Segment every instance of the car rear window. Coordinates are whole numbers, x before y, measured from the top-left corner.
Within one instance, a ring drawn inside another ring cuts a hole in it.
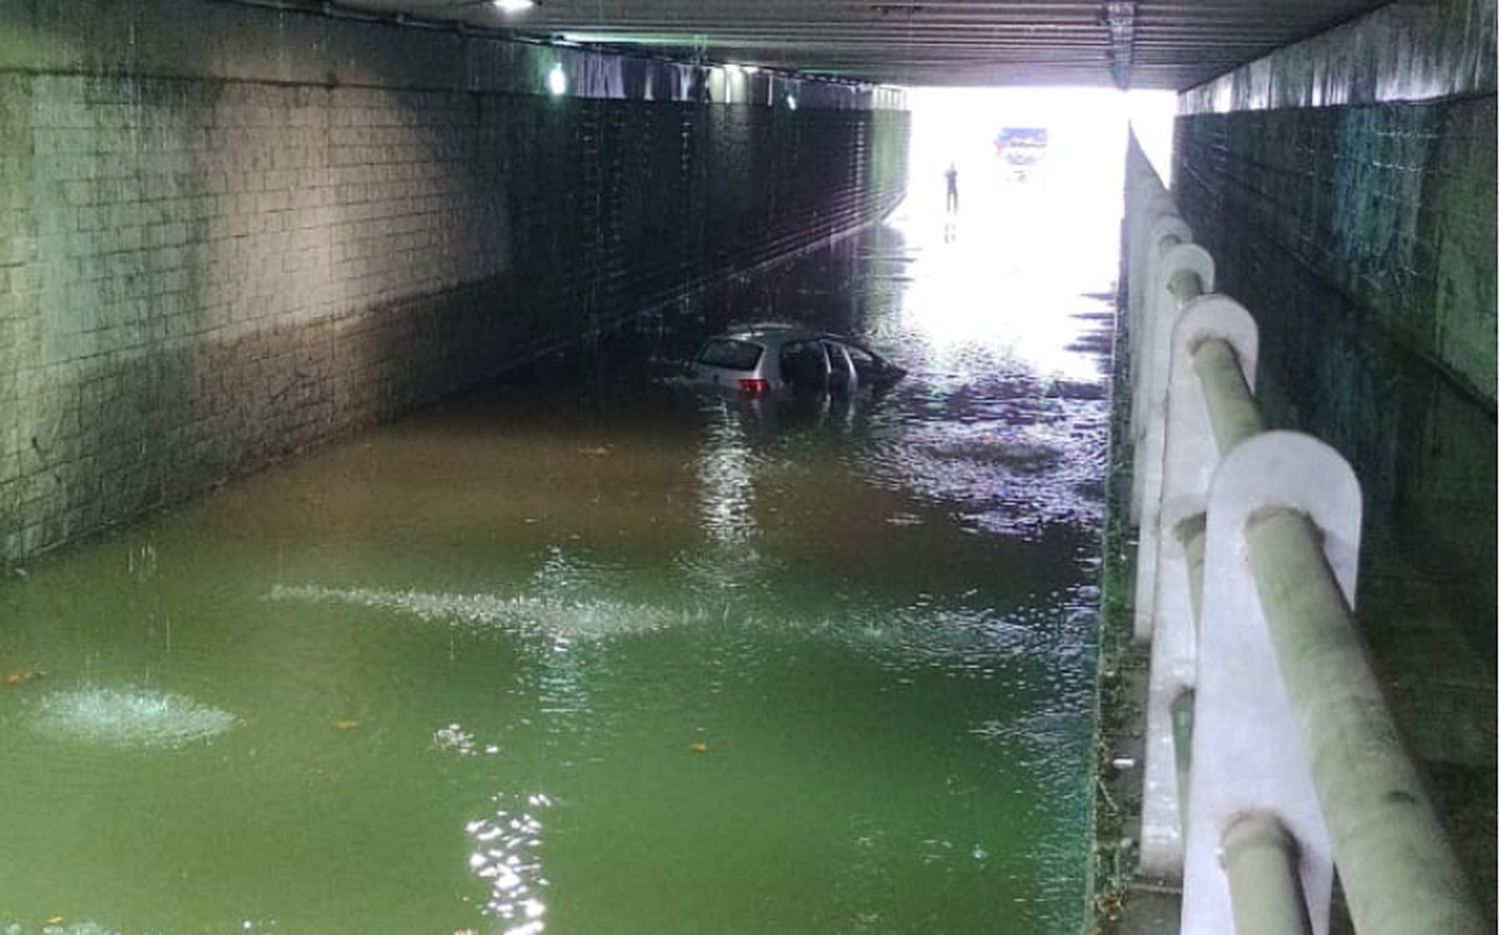
[[[716,338],[707,342],[701,350],[697,359],[700,364],[736,370],[753,370],[760,359],[763,348],[758,344],[727,338]]]

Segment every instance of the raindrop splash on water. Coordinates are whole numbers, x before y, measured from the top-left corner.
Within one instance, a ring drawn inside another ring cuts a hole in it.
[[[170,749],[212,739],[234,727],[237,719],[229,712],[199,703],[183,695],[149,689],[88,687],[83,689],[53,692],[39,699],[35,705],[31,728],[44,736],[120,748],[140,747]]]

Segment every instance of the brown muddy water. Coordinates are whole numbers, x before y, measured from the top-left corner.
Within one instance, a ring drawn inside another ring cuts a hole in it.
[[[0,668],[46,675],[0,688],[0,932],[180,935],[505,932],[556,935],[652,933],[1074,933],[1084,924],[1096,587],[1108,403],[1106,395],[1118,200],[1085,198],[1060,167],[1056,178],[967,180],[965,215],[952,220],[919,199],[882,227],[671,309],[463,395],[226,487],[191,505],[41,561],[0,583]],[[784,406],[708,395],[652,378],[651,359],[684,354],[727,319],[776,317],[833,326],[861,335],[912,372],[883,398]],[[1059,198],[1087,207],[1056,223]]]

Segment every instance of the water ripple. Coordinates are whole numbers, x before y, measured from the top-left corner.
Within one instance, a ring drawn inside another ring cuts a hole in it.
[[[538,851],[542,843],[543,824],[535,814],[552,803],[546,795],[536,794],[528,797],[524,809],[497,808],[494,815],[472,820],[465,827],[474,845],[469,858],[469,869],[488,884],[491,893],[484,906],[486,912],[499,918],[504,924],[503,935],[538,935],[546,928],[543,890],[550,884],[544,875]],[[503,797],[496,796],[496,804],[502,803]]]

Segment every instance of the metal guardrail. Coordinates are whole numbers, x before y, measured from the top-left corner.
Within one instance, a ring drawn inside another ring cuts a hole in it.
[[[1410,756],[1405,752],[1360,638],[1354,612],[1362,498],[1354,472],[1334,450],[1308,435],[1268,430],[1254,396],[1259,334],[1248,311],[1214,290],[1213,258],[1197,244],[1160,180],[1132,139],[1127,164],[1126,244],[1135,462],[1132,517],[1140,527],[1135,633],[1151,645],[1140,860],[1143,871],[1183,880],[1183,935],[1328,933],[1335,866],[1358,935],[1474,934],[1490,932]]]

